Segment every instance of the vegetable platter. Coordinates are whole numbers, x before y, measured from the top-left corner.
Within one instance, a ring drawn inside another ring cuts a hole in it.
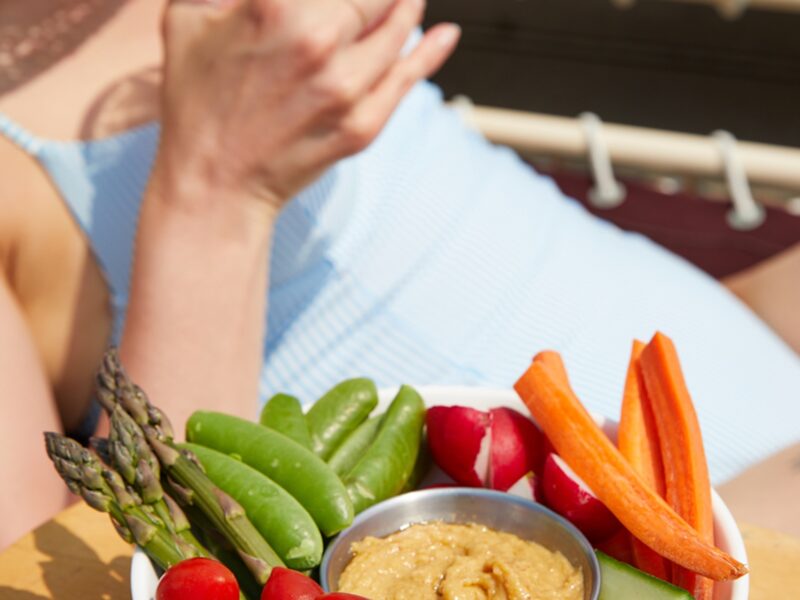
[[[87,448],[57,433],[45,433],[47,453],[68,487],[94,509],[108,513],[120,537],[139,546],[132,565],[132,600],[226,600],[279,600],[357,598],[342,592],[326,593],[312,579],[327,542],[350,526],[355,516],[382,501],[414,489],[441,486],[486,487],[540,503],[571,522],[594,548],[600,567],[599,600],[746,600],[748,583],[743,542],[732,517],[710,485],[700,428],[674,343],[659,332],[647,343],[633,342],[618,423],[590,415],[572,389],[566,367],[557,351],[541,351],[510,390],[405,386],[379,392],[367,377],[342,381],[304,409],[299,399],[279,393],[268,400],[257,422],[199,410],[186,423],[186,442],[178,443],[168,419],[127,374],[113,349],[107,353],[98,375],[97,398],[112,420],[108,439],[93,439]],[[498,578],[487,598],[537,594],[537,586],[521,588]],[[509,572],[489,555],[475,574]],[[223,599],[212,591],[214,584],[228,591]],[[401,596],[407,580],[399,578]],[[438,594],[438,584],[424,593]]]
[[[429,408],[436,406],[463,406],[486,412],[492,409],[504,407],[519,410],[525,410],[514,390],[471,387],[447,386],[421,386],[416,388]],[[714,518],[714,532],[717,545],[741,562],[748,562],[742,536],[731,513],[717,493],[712,490],[712,499]],[[131,569],[131,582],[132,600],[153,600],[158,579],[158,575],[150,559],[138,548],[134,554]],[[713,600],[744,600],[748,599],[749,575],[733,581],[717,583]],[[453,481],[434,464],[420,483],[420,487],[447,484]],[[379,402],[376,412],[382,412],[395,396],[397,388],[379,390]],[[596,420],[612,440],[617,437],[617,421],[596,416]]]

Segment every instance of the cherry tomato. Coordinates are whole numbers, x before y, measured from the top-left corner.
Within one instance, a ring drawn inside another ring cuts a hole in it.
[[[316,600],[324,595],[324,591],[315,581],[299,572],[283,567],[276,567],[271,570],[271,575],[262,591],[261,600]]]
[[[185,560],[175,565],[168,570],[159,581],[156,593],[155,600],[239,600],[239,588],[233,573],[221,563],[212,559],[199,557]]]

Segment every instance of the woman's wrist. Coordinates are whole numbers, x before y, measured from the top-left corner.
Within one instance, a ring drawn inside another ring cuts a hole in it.
[[[162,148],[153,170],[144,198],[143,207],[184,221],[187,225],[215,239],[230,239],[244,241],[251,239],[262,239],[270,233],[284,200],[276,196],[267,196],[220,179],[180,159],[172,158]]]

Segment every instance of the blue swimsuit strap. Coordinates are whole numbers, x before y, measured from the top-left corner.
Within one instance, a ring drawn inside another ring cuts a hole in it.
[[[37,138],[10,119],[5,114],[0,113],[0,133],[27,153],[35,157],[39,155],[43,144],[41,140]]]
[[[131,261],[141,199],[147,182],[158,142],[158,124],[152,123],[107,138],[90,141],[56,141],[37,138],[0,112],[0,133],[36,159],[48,176],[75,220],[83,232],[108,285],[114,321],[112,342],[117,342],[122,330],[127,302]]]

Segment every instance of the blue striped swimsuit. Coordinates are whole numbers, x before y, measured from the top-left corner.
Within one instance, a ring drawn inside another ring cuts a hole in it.
[[[341,378],[367,374],[383,387],[402,383],[510,387],[539,349],[556,348],[563,354],[578,393],[592,411],[617,416],[632,338],[648,339],[657,328],[671,335],[679,348],[704,431],[713,480],[721,482],[800,437],[800,362],[795,354],[715,281],[641,236],[626,233],[592,217],[507,149],[492,146],[467,128],[443,103],[438,88],[423,82],[409,94],[375,143],[362,153],[339,163],[287,205],[277,221],[273,245],[267,331],[260,385],[261,399],[282,390],[310,402]],[[88,238],[110,288],[115,316],[114,340],[122,333],[139,203],[157,145],[158,127],[154,124],[100,141],[60,143],[36,139],[0,115],[0,130],[39,160]]]

